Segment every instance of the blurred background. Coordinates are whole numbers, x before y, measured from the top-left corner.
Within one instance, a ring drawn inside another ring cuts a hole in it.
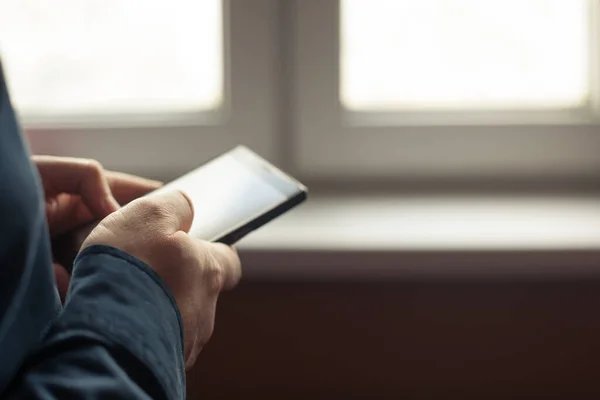
[[[106,167],[167,181],[242,143],[309,185],[310,202],[250,235],[239,244],[246,276],[238,289],[222,297],[214,336],[188,378],[189,398],[442,398],[597,398],[600,394],[600,105],[600,3],[595,0],[0,0],[0,51],[12,97],[34,153],[95,158]]]

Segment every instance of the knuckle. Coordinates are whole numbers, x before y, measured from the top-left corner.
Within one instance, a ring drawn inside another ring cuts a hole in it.
[[[163,218],[169,216],[168,209],[162,204],[158,202],[153,199],[147,198],[141,198],[135,201],[135,206],[140,210],[140,214],[144,216],[144,219],[149,220],[154,220]]]
[[[94,159],[84,159],[82,162],[83,168],[92,176],[101,176],[104,170],[102,164],[98,161]]]
[[[174,258],[179,261],[183,261],[187,258],[186,255],[186,248],[184,244],[182,239],[177,235],[165,235],[160,238],[161,245],[161,249],[165,254],[169,254]]]
[[[213,293],[218,292],[222,289],[224,284],[225,278],[224,268],[220,265],[212,258],[209,262],[205,263],[204,268],[204,272],[205,280],[208,285],[208,289]]]

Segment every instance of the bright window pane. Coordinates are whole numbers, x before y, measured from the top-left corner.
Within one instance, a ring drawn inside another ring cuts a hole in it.
[[[341,0],[341,101],[348,109],[355,110],[448,109],[457,108],[538,108],[575,107],[587,101],[589,94],[589,53],[590,47],[589,0]]]
[[[21,113],[49,115],[84,115],[167,112],[183,112],[207,110],[217,108],[223,100],[222,4],[220,0],[0,0],[0,50],[14,101]]]

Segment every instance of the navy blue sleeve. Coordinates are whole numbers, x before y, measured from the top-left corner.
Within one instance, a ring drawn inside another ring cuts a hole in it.
[[[56,288],[43,196],[37,170],[30,160],[30,153],[22,137],[8,96],[0,65],[0,397],[49,399],[56,398],[83,399],[156,398],[181,399],[185,397],[182,327],[178,310],[169,291],[150,268],[132,256],[110,247],[92,247],[83,251],[76,260],[67,301],[63,310]]]
[[[155,272],[142,262],[118,249],[105,246],[93,246],[80,253],[76,260],[69,293],[64,310],[53,325],[44,344],[28,362],[9,391],[9,395],[18,398],[32,397],[45,399],[66,398],[72,399],[87,398],[124,398],[185,399],[185,376],[181,319],[173,297]]]
[[[30,160],[28,148],[20,133],[15,114],[11,106],[0,64],[0,394],[4,391],[22,363],[41,342],[52,321],[61,312],[61,305],[54,281],[50,245],[38,174]]]

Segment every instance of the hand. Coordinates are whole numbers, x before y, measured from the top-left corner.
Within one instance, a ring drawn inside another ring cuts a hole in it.
[[[33,160],[39,170],[44,190],[46,205],[46,211],[50,233],[52,237],[69,231],[94,220],[100,220],[120,208],[120,204],[125,204],[161,186],[160,182],[116,172],[105,171],[97,161],[85,159],[44,156],[32,156]]]
[[[119,208],[119,204],[125,204],[161,186],[159,182],[116,172],[104,171],[101,165],[96,161],[83,159],[46,156],[33,156],[32,158],[38,168],[44,190],[47,217],[51,238],[68,232],[90,222],[102,219]],[[55,263],[55,271],[58,288],[63,300],[69,284],[69,275],[63,266]]]
[[[206,242],[192,237],[187,234],[191,226],[193,218],[192,202],[180,191],[170,191],[162,194],[151,195],[134,201],[104,219],[90,234],[83,243],[82,248],[94,245],[107,245],[118,248],[145,262],[159,275],[173,294],[183,320],[184,352],[186,368],[190,368],[194,363],[199,353],[212,334],[217,300],[219,293],[224,289],[233,287],[239,280],[241,273],[239,257],[231,248],[222,244]]]

